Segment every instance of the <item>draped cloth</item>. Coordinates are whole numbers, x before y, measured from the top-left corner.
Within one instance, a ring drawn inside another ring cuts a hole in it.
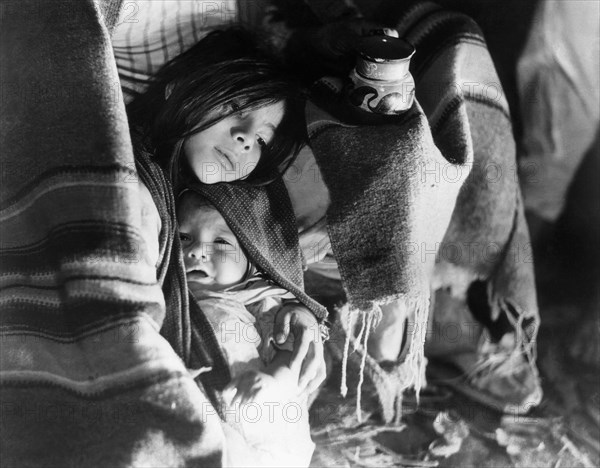
[[[0,188],[0,266],[2,273],[0,292],[0,386],[3,429],[1,444],[3,466],[74,466],[189,465],[210,466],[251,464],[260,459],[242,436],[223,423],[217,410],[221,389],[229,380],[229,373],[207,319],[188,297],[176,223],[173,192],[161,169],[137,143],[133,148],[109,36],[122,2],[63,1],[3,3],[1,17],[3,106],[1,128],[3,182]],[[161,219],[158,265],[152,262],[143,228],[139,181],[149,189]],[[296,260],[277,269],[283,282],[322,319],[326,311],[302,292],[302,278],[297,245],[291,251]],[[294,236],[276,247],[298,244]],[[277,257],[275,249],[262,255],[271,260]],[[270,240],[282,234],[271,226]]]
[[[112,25],[120,2],[100,5],[90,0],[4,2],[1,9],[2,87],[1,155],[3,180],[0,189],[1,346],[0,376],[3,431],[0,445],[3,466],[79,466],[184,465],[221,466],[226,455],[221,421],[201,387],[196,384],[172,346],[158,333],[165,321],[165,300],[157,276],[156,266],[148,263],[141,228],[141,207],[136,170],[124,105],[117,92],[119,84],[108,32]]]
[[[385,420],[399,415],[402,391],[412,386],[418,392],[425,383],[424,331],[428,321],[430,285],[437,249],[449,224],[461,183],[451,183],[435,175],[447,163],[434,143],[426,116],[417,101],[405,114],[372,121],[373,117],[354,111],[341,93],[336,93],[343,88],[338,80],[324,79],[317,84],[316,93],[336,117],[314,106],[307,111],[311,145],[331,198],[327,214],[327,230],[348,299],[348,305],[340,309],[337,327],[341,335],[348,336],[345,345],[338,340],[330,346],[345,361],[348,357],[350,341],[357,352],[352,356],[376,383]],[[389,378],[365,352],[369,330],[379,320],[380,306],[399,300],[408,310],[410,329],[402,360],[395,369],[394,377]],[[467,174],[465,167],[472,160],[472,152],[466,152],[463,164],[455,164]],[[354,338],[357,326],[360,330]]]
[[[468,288],[477,280],[486,283],[488,294],[488,324],[493,328],[501,315],[514,325],[516,336],[514,349],[532,363],[535,358],[535,339],[539,322],[529,238],[516,173],[515,147],[508,106],[481,31],[470,18],[425,1],[406,5],[396,25],[399,35],[417,48],[410,67],[416,83],[416,105],[400,117],[382,118],[375,122],[373,114],[360,113],[343,99],[343,82],[338,79],[322,79],[315,88],[318,108],[309,108],[307,115],[310,143],[332,200],[327,212],[327,229],[349,302],[336,326],[353,344],[332,343],[332,349],[366,371],[375,382],[386,421],[399,416],[402,390],[413,385],[418,390],[424,381],[423,343],[426,332],[430,290],[445,288],[466,304]],[[408,305],[410,345],[392,372],[384,372],[365,352],[369,327],[377,321],[378,307],[397,299]],[[434,307],[434,314],[451,322],[459,319]]]
[[[463,14],[446,10],[432,2],[415,2],[407,5],[396,24],[399,34],[414,45],[418,51],[411,63],[411,71],[416,81],[416,94],[428,119],[436,146],[450,163],[464,160],[464,155],[469,148],[474,153],[468,176],[459,193],[449,226],[439,247],[432,282],[433,290],[446,290],[461,306],[457,308],[445,308],[442,300],[433,307],[434,320],[442,327],[459,325],[466,336],[465,329],[478,321],[480,332],[469,345],[478,362],[467,376],[468,385],[483,399],[490,397],[494,407],[510,412],[524,412],[541,401],[542,391],[536,364],[536,338],[540,321],[529,232],[525,219],[517,169],[516,150],[509,107],[482,32],[472,19]],[[469,292],[477,283],[484,286],[483,304],[475,312],[470,303]],[[451,172],[448,164],[438,175],[451,182],[462,174]],[[450,344],[438,343],[441,356],[459,352]],[[468,316],[461,316],[460,308],[468,311]],[[512,343],[505,347],[499,343]],[[512,367],[512,372],[502,367]],[[494,362],[500,365],[494,370]]]

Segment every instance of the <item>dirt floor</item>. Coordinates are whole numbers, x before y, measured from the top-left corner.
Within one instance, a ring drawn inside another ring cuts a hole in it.
[[[362,393],[363,423],[358,423],[356,412],[356,394],[352,392],[356,385],[356,379],[351,376],[349,383],[350,393],[344,400],[339,393],[339,367],[335,368],[329,380],[310,411],[314,438],[317,448],[311,466],[344,467],[358,466],[373,467],[398,466],[481,467],[600,467],[600,374],[597,368],[578,363],[565,353],[574,329],[573,325],[555,318],[540,329],[538,345],[538,365],[543,380],[544,398],[541,405],[526,416],[503,415],[478,404],[441,386],[431,386],[423,391],[420,405],[416,407],[413,395],[405,395],[403,406],[403,418],[399,425],[386,425],[382,423],[374,391],[369,382],[365,382]],[[566,312],[562,306],[555,313]]]
[[[344,400],[339,393],[339,367],[333,369],[330,378],[311,409],[313,439],[317,445],[311,466],[344,467],[356,466],[373,467],[397,466],[482,467],[600,467],[600,183],[600,144],[597,140],[573,182],[563,216],[553,227],[547,226],[538,233],[534,244],[537,290],[540,307],[541,325],[537,341],[538,357],[537,362],[544,391],[543,402],[526,416],[504,415],[484,407],[442,386],[431,386],[425,389],[418,408],[410,394],[404,398],[403,418],[400,425],[385,426],[380,416],[374,390],[368,381],[364,383],[362,394],[363,423],[357,422],[355,401],[356,374],[349,374],[349,395]],[[524,42],[535,3],[516,0],[500,1],[442,0],[443,5],[460,9],[475,18],[484,30],[513,110],[518,117],[514,75],[515,63]],[[381,22],[394,16],[392,10],[402,6],[387,0],[358,0],[361,7]],[[320,296],[321,303],[332,304],[340,298]],[[520,133],[518,118],[515,123],[515,137]]]
[[[399,425],[386,425],[381,422],[374,390],[366,381],[362,393],[363,424],[357,421],[354,390],[356,382],[351,378],[349,383],[350,393],[344,400],[339,394],[339,380],[331,378],[311,409],[313,439],[318,446],[310,466],[345,467],[359,466],[372,467],[398,466],[449,467],[600,467],[600,373],[592,368],[576,364],[559,351],[561,346],[565,346],[565,328],[557,325],[543,327],[540,333],[538,365],[542,376],[545,395],[541,405],[526,416],[503,415],[478,404],[441,386],[431,386],[423,391],[420,406],[416,406],[413,396],[406,394],[403,405],[403,418]],[[339,375],[339,370],[335,368],[333,375]]]
[[[600,251],[600,185],[585,183],[590,174],[600,174],[599,158],[592,162],[588,160],[581,169],[578,183],[574,184],[566,212],[542,247],[538,247],[536,270],[542,324],[538,337],[538,363],[544,391],[543,403],[525,416],[503,415],[478,404],[442,386],[431,385],[423,391],[420,406],[415,405],[414,396],[406,395],[403,402],[403,417],[399,425],[383,425],[372,385],[366,380],[362,392],[362,423],[358,422],[356,412],[356,373],[349,373],[349,395],[344,400],[339,393],[339,364],[330,372],[331,376],[311,409],[313,439],[317,445],[311,467],[387,467],[391,466],[456,467],[599,467],[600,463]],[[336,298],[320,298],[325,303]]]

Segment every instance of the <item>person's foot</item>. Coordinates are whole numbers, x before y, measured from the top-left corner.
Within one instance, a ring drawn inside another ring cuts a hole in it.
[[[518,351],[515,345],[514,334],[506,334],[499,343],[486,342],[478,354],[468,353],[447,356],[442,363],[436,362],[428,368],[429,381],[439,385],[446,385],[474,400],[492,409],[509,414],[525,414],[540,403],[543,395],[541,384],[536,364],[522,353]],[[447,368],[448,364],[452,364],[453,368]]]
[[[467,381],[473,388],[486,394],[498,401],[494,406],[506,413],[519,414],[524,414],[540,403],[543,395],[542,389],[533,349],[534,344],[527,345],[519,343],[515,333],[506,333],[497,344],[487,340],[480,349],[477,362],[467,371]]]
[[[474,400],[494,409],[504,412],[522,414],[540,403],[542,396],[541,384],[535,361],[535,341],[527,333],[524,326],[525,318],[514,317],[510,312],[505,313],[506,319],[502,320],[507,328],[507,332],[496,340],[491,339],[489,331],[481,325],[474,327],[475,321],[465,300],[453,297],[447,291],[437,290],[435,298],[435,312],[439,318],[444,317],[444,322],[437,323],[437,330],[446,330],[445,325],[453,324],[452,330],[456,332],[456,324],[464,324],[469,326],[460,330],[461,339],[449,340],[455,336],[448,336],[444,333],[432,333],[427,339],[435,341],[426,349],[430,362],[428,373],[432,382],[440,384],[445,384]]]

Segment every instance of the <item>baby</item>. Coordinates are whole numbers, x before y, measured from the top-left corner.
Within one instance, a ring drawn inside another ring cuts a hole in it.
[[[222,394],[227,406],[224,411],[227,421],[239,430],[255,446],[265,450],[265,463],[274,466],[308,466],[314,446],[310,438],[308,419],[307,396],[298,394],[299,368],[290,368],[293,345],[293,335],[282,345],[275,345],[272,334],[276,313],[286,301],[296,300],[291,293],[281,288],[258,271],[217,209],[199,194],[187,190],[178,199],[177,216],[189,289],[212,325],[221,348],[231,369],[232,381]]]

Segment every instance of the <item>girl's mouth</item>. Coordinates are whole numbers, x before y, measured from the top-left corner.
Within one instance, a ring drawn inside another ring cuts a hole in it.
[[[233,170],[234,168],[234,164],[232,156],[227,153],[227,152],[222,150],[218,147],[214,147],[215,151],[220,159],[224,163],[226,170]]]

